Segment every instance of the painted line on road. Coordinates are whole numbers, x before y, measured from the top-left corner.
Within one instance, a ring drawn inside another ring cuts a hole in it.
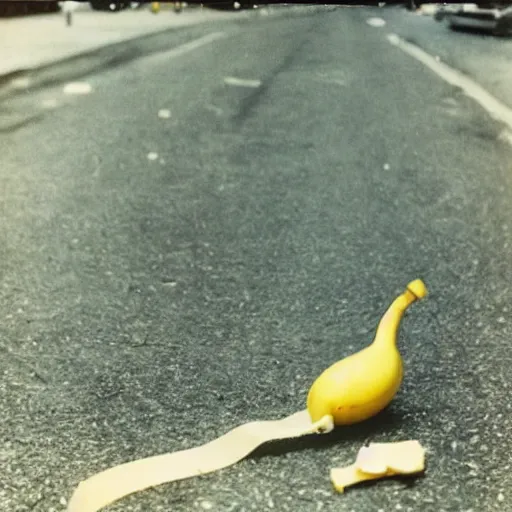
[[[160,109],[158,112],[158,117],[162,119],[170,119],[171,117],[171,111],[168,109]]]
[[[16,78],[12,80],[11,81],[11,86],[16,89],[27,89],[30,85],[30,79],[27,77],[19,77],[21,78]]]
[[[367,18],[366,23],[369,25],[376,28],[385,26],[386,25],[386,21],[383,19],[379,17],[378,17]]]
[[[506,129],[500,133],[498,138],[503,141],[509,143],[511,146],[512,144],[512,130]]]
[[[228,85],[236,86],[240,87],[257,88],[261,86],[261,80],[255,79],[245,79],[234,77],[229,77],[229,76],[224,78],[224,83]]]
[[[170,50],[165,50],[152,55],[145,58],[145,60],[166,58],[172,58],[180,56],[208,44],[220,39],[227,37],[227,33],[223,32],[214,32],[201,37],[179,46]]]
[[[45,98],[47,99],[43,99],[41,103],[41,106],[46,109],[52,109],[57,107],[58,105],[58,103],[56,99],[54,98]]]
[[[84,95],[92,93],[92,86],[87,82],[68,82],[63,88],[63,93],[70,95]]]
[[[429,54],[417,46],[402,39],[397,34],[388,34],[387,38],[390,43],[398,47],[422,63],[451,85],[461,88],[467,96],[472,98],[484,108],[492,118],[504,124],[512,131],[512,109],[507,106],[496,98],[478,83]],[[507,136],[502,136],[501,140],[512,140]],[[508,132],[506,129],[503,133]]]

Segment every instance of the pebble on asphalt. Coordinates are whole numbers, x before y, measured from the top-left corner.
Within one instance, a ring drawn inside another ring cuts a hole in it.
[[[261,86],[261,80],[257,79],[246,79],[228,76],[224,78],[224,83],[227,85],[237,86],[240,87],[257,88]]]
[[[29,87],[30,83],[30,79],[26,77],[22,77],[20,78],[16,78],[11,81],[11,86],[16,89],[25,89]]]
[[[158,117],[164,119],[168,119],[171,117],[171,113],[169,109],[160,109],[158,113]]]
[[[43,108],[51,109],[52,108],[56,108],[58,104],[57,100],[54,98],[48,98],[42,100],[41,104]]]
[[[382,27],[386,25],[386,23],[384,19],[376,17],[372,17],[372,18],[367,19],[367,24],[373,27]]]
[[[65,85],[63,89],[64,94],[82,95],[88,94],[93,90],[90,84],[86,82],[70,82]]]

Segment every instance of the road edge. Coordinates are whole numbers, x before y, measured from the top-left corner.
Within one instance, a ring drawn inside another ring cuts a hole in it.
[[[491,118],[502,126],[502,130],[499,139],[508,143],[512,143],[512,108],[489,91],[476,80],[456,68],[434,56],[417,44],[411,42],[401,37],[394,33],[388,33],[386,38],[390,44],[400,49],[411,57],[415,59],[427,68],[445,82],[462,90],[465,95],[481,107],[487,114]]]

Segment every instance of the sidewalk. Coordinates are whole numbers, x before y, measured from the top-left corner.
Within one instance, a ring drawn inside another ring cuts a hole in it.
[[[28,70],[62,60],[68,57],[138,37],[167,30],[167,29],[225,19],[233,19],[247,17],[247,12],[225,12],[206,9],[199,7],[186,8],[179,14],[169,10],[164,10],[154,15],[149,9],[149,5],[138,9],[111,13],[82,8],[73,14],[73,23],[71,27],[66,26],[65,16],[62,12],[58,13],[4,19],[0,19],[0,77],[17,71]]]

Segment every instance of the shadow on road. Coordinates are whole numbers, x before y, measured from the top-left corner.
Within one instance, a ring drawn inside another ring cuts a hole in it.
[[[472,27],[461,27],[453,26],[449,29],[455,33],[465,34],[484,37],[488,38],[491,37],[497,39],[512,39],[512,33],[504,34],[496,34],[491,32],[491,31],[480,28]]]
[[[256,449],[250,457],[257,459],[271,455],[275,456],[312,449],[321,449],[326,448],[343,443],[349,443],[350,446],[357,445],[362,446],[367,444],[376,436],[385,431],[389,431],[398,430],[403,424],[403,419],[400,414],[390,409],[387,409],[376,417],[359,424],[351,426],[339,427],[327,434],[319,435],[310,435],[298,438],[275,441],[265,444]]]

